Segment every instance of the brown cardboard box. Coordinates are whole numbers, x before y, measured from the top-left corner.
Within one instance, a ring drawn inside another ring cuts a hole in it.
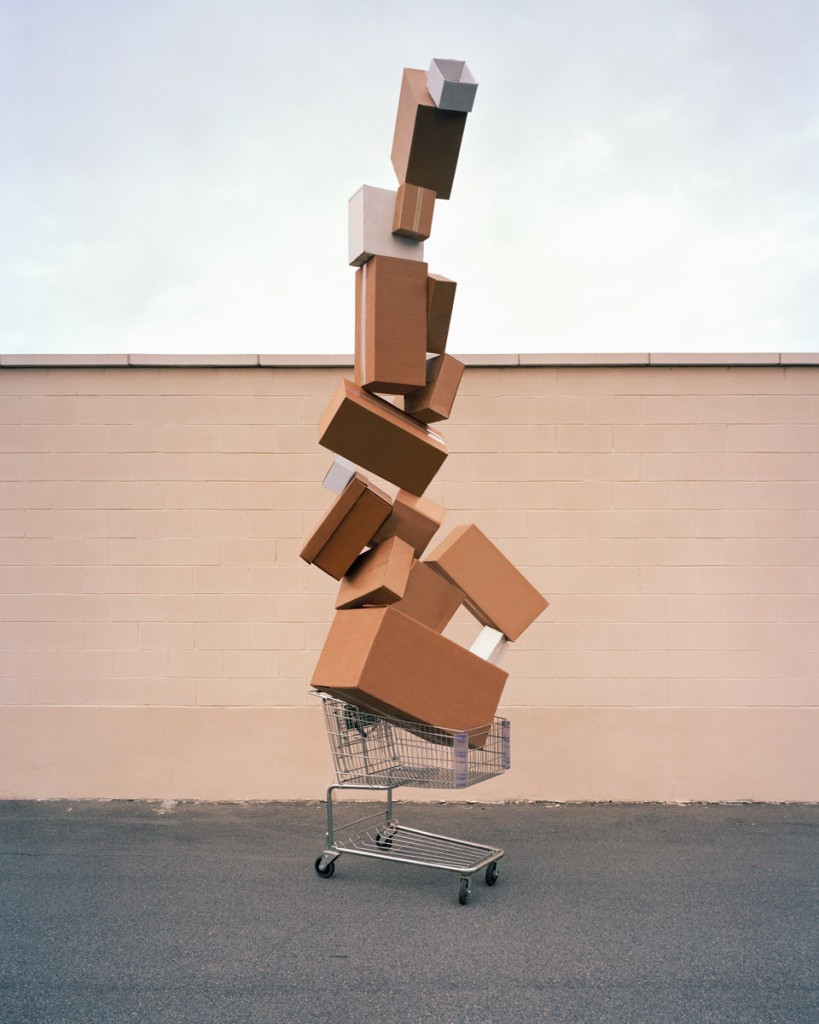
[[[315,565],[337,580],[343,576],[389,514],[391,506],[389,496],[371,484],[360,474],[356,473],[353,479],[330,507],[302,548],[299,556],[305,561]]]
[[[428,498],[416,496],[404,490],[399,490],[394,500],[391,513],[373,538],[373,543],[379,543],[393,536],[398,536],[412,546],[416,558],[420,558],[432,538],[442,524],[446,511],[444,507]]]
[[[510,640],[516,640],[549,604],[523,575],[473,523],[457,527],[427,557],[426,562],[464,593],[466,605],[479,621],[500,631]]]
[[[374,256],[357,271],[355,277],[355,382],[366,390],[390,394],[404,394],[423,386],[426,378],[427,300],[427,263],[384,256]]]
[[[399,187],[397,193],[394,218],[392,228],[392,234],[416,240],[426,240],[430,237],[436,195],[434,191],[403,182]]]
[[[441,354],[445,352],[450,325],[457,283],[440,275],[430,274],[428,278],[427,335],[426,351]]]
[[[439,633],[443,631],[464,601],[464,594],[423,562],[415,561],[412,566],[404,596],[394,607],[410,617]]]
[[[413,553],[411,545],[395,536],[358,556],[342,580],[335,607],[339,609],[360,607],[367,605],[387,605],[399,600],[404,596],[413,560]]]
[[[466,112],[438,109],[427,90],[427,76],[424,70],[404,68],[391,156],[398,180],[433,190],[439,199],[449,199],[467,116]]]
[[[318,438],[321,445],[415,495],[422,495],[447,456],[447,447],[440,436],[384,400],[365,391],[349,380],[343,378],[319,423]]]
[[[403,410],[421,422],[430,423],[448,419],[454,403],[464,370],[464,365],[450,354],[436,355],[427,361],[427,386],[405,396]]]
[[[507,673],[395,609],[394,605],[381,608],[366,608],[337,611],[311,681],[312,686],[337,698],[371,711],[446,729],[468,730],[492,723],[507,677]]]

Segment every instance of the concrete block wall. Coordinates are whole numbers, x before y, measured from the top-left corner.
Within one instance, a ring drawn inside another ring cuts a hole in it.
[[[819,359],[773,355],[742,357],[474,357],[469,362],[452,420],[440,426],[452,453],[428,493],[451,510],[444,528],[474,520],[552,601],[549,609],[508,652],[503,713],[512,718],[513,768],[506,775],[460,794],[405,792],[411,796],[555,800],[819,800]],[[302,541],[331,498],[319,483],[333,457],[316,444],[316,424],[344,367],[333,357],[2,357],[0,361],[0,797],[279,799],[320,797],[332,777],[323,723],[306,687],[332,615],[336,583],[297,558]],[[478,629],[464,613],[449,630],[468,642]]]

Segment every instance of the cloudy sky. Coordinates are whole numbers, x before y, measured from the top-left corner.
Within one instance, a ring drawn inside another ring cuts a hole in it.
[[[390,152],[402,67],[427,67],[432,57],[465,59],[479,83],[450,202],[438,202],[426,256],[430,269],[460,282],[449,347],[456,352],[819,351],[819,0],[353,0],[0,0],[0,353],[67,352],[352,352],[354,271],[346,265],[347,199],[363,184],[396,188]]]

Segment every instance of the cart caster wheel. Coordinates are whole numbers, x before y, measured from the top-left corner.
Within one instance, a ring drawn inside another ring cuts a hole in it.
[[[375,842],[377,846],[383,849],[388,849],[392,847],[393,841],[392,836],[390,835],[383,836],[377,833],[375,837]]]
[[[461,878],[459,887],[458,898],[459,904],[464,905],[468,902],[470,895],[469,878]]]
[[[487,866],[485,876],[485,881],[488,886],[494,886],[498,879],[499,871],[497,862],[493,862]]]
[[[335,868],[335,861],[329,862],[324,868],[320,867],[324,856],[319,856],[315,862],[315,869],[318,875],[323,878],[330,878],[334,874]]]

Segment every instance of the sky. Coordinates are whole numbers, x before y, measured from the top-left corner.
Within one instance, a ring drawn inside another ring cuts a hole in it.
[[[402,67],[427,68],[432,57],[466,60],[480,87],[467,123],[451,200],[438,202],[425,254],[430,270],[459,281],[448,351],[459,353],[574,352],[799,352],[819,349],[819,0],[346,0],[0,0],[0,353],[351,353],[353,349],[354,270],[347,265],[347,200],[363,184],[396,189],[390,155]]]

